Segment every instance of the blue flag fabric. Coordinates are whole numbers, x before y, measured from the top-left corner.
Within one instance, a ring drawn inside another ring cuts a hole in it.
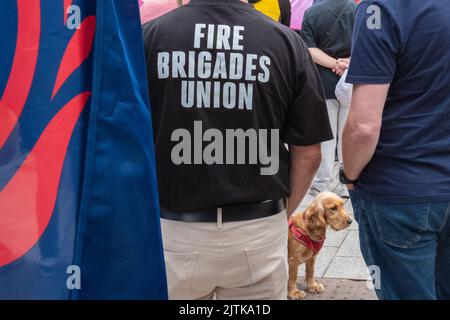
[[[154,152],[141,31],[137,1],[109,0],[15,0],[0,3],[0,134],[0,299],[167,299],[167,289],[161,241]]]

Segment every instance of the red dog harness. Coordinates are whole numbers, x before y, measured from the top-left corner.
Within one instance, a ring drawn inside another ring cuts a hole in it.
[[[295,239],[302,244],[313,251],[314,256],[316,256],[323,246],[325,239],[325,238],[318,241],[312,240],[308,235],[304,233],[293,225],[293,220],[291,217],[289,220],[289,228],[292,232]]]

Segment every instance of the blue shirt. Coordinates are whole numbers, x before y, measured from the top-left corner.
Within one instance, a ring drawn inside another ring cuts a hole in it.
[[[369,0],[362,3],[358,8],[353,39],[352,58],[347,81],[354,84],[391,84],[384,110],[380,138],[374,156],[361,175],[358,191],[369,200],[375,201],[404,202],[444,199],[450,200],[450,1],[446,0],[425,1],[421,0],[396,1],[388,0]],[[377,14],[380,19],[379,26],[377,22]]]

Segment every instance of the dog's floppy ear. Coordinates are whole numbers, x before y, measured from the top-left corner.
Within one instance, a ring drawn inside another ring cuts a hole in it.
[[[327,226],[326,221],[324,215],[324,207],[320,201],[316,201],[308,210],[306,217],[307,222],[306,227],[309,234],[315,239],[323,239],[325,236]]]

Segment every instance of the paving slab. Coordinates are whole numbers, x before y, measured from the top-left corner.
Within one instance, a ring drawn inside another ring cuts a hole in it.
[[[355,230],[357,231],[359,227],[358,223],[355,218],[354,215],[349,215],[350,217],[353,221],[353,222],[350,226],[349,228],[348,226],[348,230]]]
[[[351,202],[350,198],[349,200],[348,198],[344,206],[344,210],[345,209],[347,213],[352,214],[354,213],[353,208]]]
[[[365,280],[370,279],[366,264],[362,258],[354,257],[340,257],[336,256],[332,261],[328,267],[324,275],[325,278],[343,279],[360,280]]]
[[[359,232],[355,230],[351,230],[353,231],[349,231],[345,239],[339,249],[336,256],[339,257],[352,257],[361,258],[362,254],[360,250],[359,239]]]
[[[340,247],[344,241],[349,231],[349,229],[342,230],[340,231],[336,231],[329,229],[327,231],[327,237],[324,244],[324,247]]]

